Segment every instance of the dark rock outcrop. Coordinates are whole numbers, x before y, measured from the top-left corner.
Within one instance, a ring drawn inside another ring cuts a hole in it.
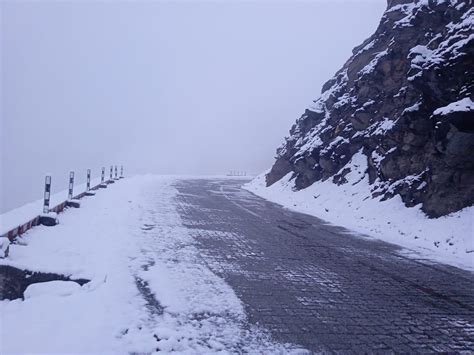
[[[266,177],[267,185],[271,185],[289,173],[293,174],[295,189],[304,189],[317,181],[332,178],[335,183],[345,183],[344,177],[350,170],[348,163],[356,152],[362,151],[367,158],[368,173],[374,196],[382,196],[386,199],[398,194],[407,206],[422,204],[423,212],[432,217],[438,217],[474,204],[474,62],[474,10],[472,0],[388,0],[388,6],[375,33],[352,51],[353,55],[336,75],[323,86],[321,97],[297,120],[285,142],[277,151],[276,162]]]

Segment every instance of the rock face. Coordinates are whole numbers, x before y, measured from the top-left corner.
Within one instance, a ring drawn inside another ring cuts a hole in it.
[[[472,0],[388,0],[388,6],[375,33],[352,51],[353,55],[336,75],[323,86],[321,97],[313,103],[295,123],[284,143],[277,151],[276,162],[266,177],[267,187],[292,172],[295,190],[303,189],[319,180],[331,179],[338,184],[346,183],[344,176],[351,170],[348,163],[356,152],[362,151],[368,161],[368,173],[373,196],[385,199],[400,195],[407,207],[422,203],[422,210],[430,217],[438,217],[474,204],[474,29],[474,12]]]

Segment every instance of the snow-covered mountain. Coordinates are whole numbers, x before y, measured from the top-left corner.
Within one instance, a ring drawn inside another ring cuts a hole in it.
[[[266,176],[267,187],[291,173],[293,189],[298,190],[304,189],[316,182],[330,179],[337,185],[348,183],[347,175],[354,170],[354,160],[367,159],[367,169],[361,173],[369,178],[371,197],[385,200],[399,194],[407,207],[422,204],[422,209],[429,217],[439,217],[474,204],[474,30],[474,6],[472,0],[389,0],[387,8],[375,33],[353,51],[353,55],[337,73],[323,87],[321,97],[314,102],[295,123],[284,143],[277,151],[276,162]]]

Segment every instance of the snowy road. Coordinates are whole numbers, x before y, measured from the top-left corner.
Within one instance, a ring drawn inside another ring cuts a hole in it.
[[[270,331],[276,341],[292,343],[311,350],[367,352],[392,349],[402,353],[440,351],[454,352],[474,350],[474,277],[472,273],[426,260],[406,258],[395,245],[349,235],[344,229],[326,224],[317,218],[293,212],[261,199],[241,188],[242,180],[181,180],[173,183],[179,194],[175,197],[182,223],[194,240],[201,256],[211,270],[229,284],[242,302],[250,322]]]
[[[474,277],[472,273],[426,260],[409,258],[396,246],[348,234],[344,229],[328,225],[317,218],[293,212],[260,198],[241,188],[243,179],[183,179],[159,176],[138,176],[122,180],[81,201],[81,208],[67,210],[59,216],[60,224],[54,227],[39,226],[24,234],[11,248],[9,257],[0,261],[0,282],[11,282],[1,271],[2,266],[64,275],[73,279],[91,280],[81,285],[59,280],[30,285],[21,297],[0,299],[0,354],[37,353],[151,354],[156,352],[198,354],[219,352],[280,354],[305,352],[299,349],[364,353],[391,349],[401,353],[441,351],[455,352],[474,349]]]

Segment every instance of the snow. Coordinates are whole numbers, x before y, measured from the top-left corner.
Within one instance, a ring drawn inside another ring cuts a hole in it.
[[[382,155],[381,155],[374,150],[371,155],[372,160],[378,167],[382,161],[383,161],[385,157]]]
[[[395,122],[387,117],[384,117],[382,121],[376,123],[373,130],[372,135],[380,135],[384,134],[395,126]],[[373,128],[369,127],[369,131]]]
[[[76,199],[68,199],[67,202],[71,204],[74,204],[80,207],[81,201],[82,200]]]
[[[42,213],[38,216],[47,218],[56,219],[57,221],[58,217],[58,214],[55,212],[51,212],[51,211],[46,213]]]
[[[462,99],[455,102],[453,102],[446,106],[442,107],[439,108],[434,111],[434,115],[447,115],[454,112],[466,112],[473,111],[474,109],[474,102],[471,98],[467,97]]]
[[[454,23],[452,22],[446,26],[449,30],[449,33],[453,33],[459,30],[464,30],[467,32],[472,31],[474,27],[474,8],[471,7],[470,9],[465,12],[461,18],[462,21],[458,23]]]
[[[175,178],[169,177],[141,176],[124,179],[97,192],[96,196],[83,198],[79,209],[68,209],[60,215],[60,224],[53,227],[38,226],[27,232],[15,243],[10,245],[10,255],[0,263],[24,269],[62,274],[73,279],[85,278],[91,281],[81,286],[72,282],[57,281],[30,285],[22,299],[0,301],[1,326],[0,331],[0,353],[88,353],[105,354],[154,353],[158,348],[164,352],[191,353],[238,352],[261,353],[279,353],[293,351],[290,345],[274,343],[267,333],[259,328],[248,324],[242,304],[232,289],[209,269],[196,250],[194,238],[182,224],[177,212]],[[24,211],[18,210],[27,216],[31,208],[28,204]]]
[[[421,106],[421,102],[419,100],[418,102],[411,106],[403,110],[402,115],[404,115],[406,113],[415,112],[419,110]]]
[[[308,110],[318,113],[322,113],[326,112],[326,101],[332,96],[337,96],[346,86],[349,79],[347,73],[347,69],[345,69],[339,73],[332,79],[336,81],[332,86],[321,94],[320,98],[314,101],[308,108]]]
[[[349,140],[348,139],[341,136],[337,136],[334,140],[329,143],[320,153],[322,155],[330,151],[336,147],[342,144],[348,144],[349,142]]]
[[[375,103],[375,101],[373,100],[369,100],[363,104],[362,108],[364,108],[364,109],[369,107]]]
[[[411,21],[415,18],[417,13],[421,7],[430,7],[430,5],[440,4],[446,2],[446,0],[433,0],[435,1],[427,0],[420,0],[412,3],[404,4],[399,4],[390,8],[385,12],[388,13],[398,11],[402,12],[404,16],[399,20],[395,22],[395,28],[400,27],[400,28],[412,26]],[[453,5],[456,3],[456,0],[450,0]]]
[[[374,58],[362,69],[359,71],[359,75],[362,76],[373,72],[380,59],[387,55],[388,55],[388,49],[385,50],[376,54]]]
[[[474,23],[473,16],[474,10],[470,8],[462,17],[460,22],[456,23],[451,22],[447,26],[447,34],[444,36],[446,39],[438,44],[436,44],[437,39],[444,37],[437,33],[427,45],[417,45],[410,50],[408,57],[411,61],[411,68],[418,72],[408,78],[409,82],[421,76],[423,70],[436,66],[444,65],[448,65],[461,56],[467,55],[469,45],[474,39],[474,34],[472,34],[472,30]],[[435,48],[428,48],[433,45]]]
[[[356,53],[353,57],[354,58],[358,56],[362,53],[368,50],[373,48],[375,46],[376,42],[376,40],[373,40],[371,41]]]
[[[418,45],[414,47],[409,51],[409,56],[414,57],[411,61],[411,67],[414,68],[421,69],[422,65],[427,62],[438,64],[443,62],[443,59],[441,55],[435,51],[430,49],[425,45]]]
[[[420,186],[424,186],[422,179],[423,175],[425,174],[428,169],[426,169],[426,170],[416,175],[410,175],[406,176],[403,178],[389,183],[389,188],[388,186],[387,192],[391,193],[395,193],[397,187],[399,186],[406,185],[411,186],[411,185],[419,183],[419,186],[416,188],[421,190]],[[376,184],[380,182],[376,181]]]
[[[324,144],[320,137],[318,133],[319,132],[314,132],[314,134],[310,134],[308,140],[300,147],[299,151],[300,152],[295,155],[303,155],[304,153],[305,152],[310,151]]]
[[[348,93],[345,93],[345,94],[338,98],[338,100],[333,104],[333,108],[338,109],[348,104],[351,104],[355,102],[356,100],[356,98],[352,96]]]
[[[50,297],[61,296],[59,297],[69,296],[76,292],[78,292],[81,290],[81,286],[77,283],[72,281],[50,281],[46,282],[36,283],[28,286],[24,293],[24,298],[28,299],[36,297]]]
[[[367,137],[377,135],[382,135],[391,130],[395,125],[396,121],[394,121],[387,117],[385,117],[380,121],[374,122],[374,123],[364,130],[360,131],[358,131],[354,134],[352,138],[355,138],[360,136]]]
[[[355,154],[347,166],[351,166],[351,171],[346,177],[348,183],[338,186],[329,179],[323,182],[319,181],[307,188],[299,191],[293,191],[294,184],[290,173],[270,187],[265,187],[265,175],[261,175],[245,186],[250,191],[269,200],[280,204],[290,209],[318,217],[332,224],[345,227],[355,236],[379,239],[399,245],[404,248],[399,252],[420,259],[424,259],[428,262],[439,262],[446,263],[469,270],[474,270],[474,247],[473,243],[474,227],[474,207],[469,207],[455,213],[435,219],[427,218],[419,206],[407,209],[398,195],[391,199],[382,202],[380,198],[371,198],[372,193],[366,172],[367,166],[367,158],[360,152]]]

